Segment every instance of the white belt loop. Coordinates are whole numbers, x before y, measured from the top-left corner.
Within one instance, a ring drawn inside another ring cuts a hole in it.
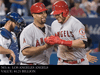
[[[59,60],[62,62],[60,63],[63,63],[63,59]]]
[[[81,59],[77,59],[77,63],[81,63]]]

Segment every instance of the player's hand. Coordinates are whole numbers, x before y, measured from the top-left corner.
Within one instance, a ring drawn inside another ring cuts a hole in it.
[[[44,40],[46,43],[52,45],[57,44],[61,44],[61,40],[62,41],[58,36],[55,36],[51,35],[50,37],[46,37]]]
[[[52,45],[56,44],[55,43],[54,40],[54,36],[52,36],[44,38],[45,43]]]
[[[57,36],[53,36],[54,38],[53,37],[55,44],[61,44],[62,39],[61,39]]]
[[[13,62],[15,65],[15,55],[13,51],[11,49],[10,51],[10,55],[9,60],[10,60],[12,56],[13,58]]]
[[[53,46],[54,45],[52,45],[45,43],[45,48],[47,49]]]
[[[88,61],[92,63],[97,62],[97,60],[98,60],[96,56],[94,56],[90,55],[90,54],[92,50],[91,50],[86,53]]]

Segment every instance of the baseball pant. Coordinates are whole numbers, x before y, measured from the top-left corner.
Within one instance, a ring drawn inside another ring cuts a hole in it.
[[[84,59],[85,60],[81,62],[76,64],[71,64],[64,62],[62,62],[62,58],[60,61],[59,59],[57,65],[89,65],[88,59],[87,59],[85,55]]]

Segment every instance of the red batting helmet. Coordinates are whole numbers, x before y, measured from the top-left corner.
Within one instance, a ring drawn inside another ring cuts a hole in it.
[[[39,13],[47,10],[49,9],[46,9],[45,5],[43,3],[39,2],[34,4],[33,4],[30,9],[31,14],[34,13]]]
[[[69,9],[67,3],[64,1],[59,1],[55,2],[52,6],[52,10],[51,15],[55,15],[60,14],[63,12],[63,17],[67,17],[68,13],[69,13]]]

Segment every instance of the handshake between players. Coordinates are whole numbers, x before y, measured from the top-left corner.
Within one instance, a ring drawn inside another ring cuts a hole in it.
[[[66,41],[61,39],[57,36],[51,35],[50,37],[46,37],[44,40],[46,43],[52,45],[59,44],[71,47],[72,45],[72,41]]]

